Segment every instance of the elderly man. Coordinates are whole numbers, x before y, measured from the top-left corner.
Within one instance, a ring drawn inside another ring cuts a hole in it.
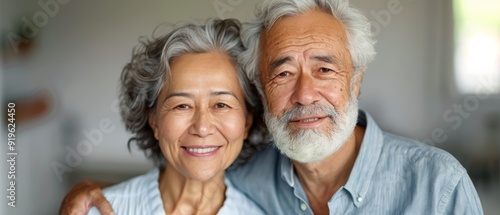
[[[249,76],[253,79],[264,98],[265,120],[276,146],[282,154],[273,149],[268,149],[242,168],[232,173],[233,181],[243,181],[236,185],[270,214],[475,214],[483,214],[480,202],[474,187],[464,168],[449,154],[439,149],[381,131],[369,114],[358,110],[357,100],[362,76],[366,64],[375,56],[368,20],[359,12],[349,6],[347,1],[337,0],[277,0],[266,2],[258,14],[258,22],[249,25],[242,34],[248,50],[242,58]]]
[[[257,16],[258,22],[248,24],[242,35],[248,49],[241,58],[250,78],[254,81],[264,100],[265,120],[276,147],[268,147],[247,164],[228,173],[235,186],[244,192],[269,214],[475,214],[483,214],[480,202],[474,187],[464,168],[448,153],[412,140],[400,137],[381,131],[369,114],[358,110],[357,98],[359,94],[361,80],[366,65],[375,55],[369,22],[359,11],[350,7],[348,1],[338,0],[275,0],[265,2]]]

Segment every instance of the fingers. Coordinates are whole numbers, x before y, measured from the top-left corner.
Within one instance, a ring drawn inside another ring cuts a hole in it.
[[[79,209],[73,206],[69,206],[65,208],[63,208],[61,207],[59,214],[62,215],[86,215],[87,213],[87,211],[86,211],[81,208]]]
[[[83,204],[78,204],[78,202],[72,202],[65,198],[66,199],[64,199],[59,211],[59,215],[83,215],[87,214],[88,210],[86,208]]]
[[[100,188],[106,186],[106,184],[92,181],[86,180],[75,185],[67,194],[63,200],[59,212],[60,215],[84,215],[88,213],[91,207],[96,206],[100,211],[104,215],[114,215],[114,213],[111,206],[104,196]]]
[[[102,193],[103,192],[99,189],[100,190],[93,190],[91,193],[92,200],[91,205],[92,205],[98,208],[102,215],[115,215],[115,214],[110,203],[108,202]]]
[[[106,215],[115,215],[115,214],[109,202],[105,200],[101,202],[100,202],[95,205],[101,213],[101,214]]]
[[[75,186],[64,198],[59,211],[59,215],[85,215],[88,211],[86,208],[84,201],[80,200],[78,200],[82,198],[78,196],[75,196]]]

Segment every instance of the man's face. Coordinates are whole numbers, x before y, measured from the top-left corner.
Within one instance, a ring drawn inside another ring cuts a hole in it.
[[[358,80],[354,90],[350,86],[353,75],[353,68],[346,34],[342,25],[331,15],[317,10],[313,10],[298,16],[284,17],[275,22],[272,28],[265,32],[261,38],[260,78],[263,85],[266,98],[266,121],[278,147],[284,153],[294,160],[305,162],[312,162],[321,159],[338,150],[351,134],[355,124],[357,115],[357,98],[351,98],[351,90],[357,95],[359,84]],[[312,148],[316,148],[317,152],[307,152]]]

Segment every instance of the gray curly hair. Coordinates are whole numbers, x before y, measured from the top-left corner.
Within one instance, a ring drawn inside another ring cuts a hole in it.
[[[173,59],[187,53],[205,53],[213,51],[219,51],[230,56],[236,69],[239,82],[244,95],[246,108],[255,118],[247,139],[244,142],[242,151],[235,163],[242,163],[249,159],[256,151],[266,145],[267,135],[267,130],[261,118],[262,112],[261,102],[255,88],[250,82],[242,68],[237,61],[237,57],[243,52],[244,48],[240,39],[240,22],[234,19],[225,20],[209,20],[203,25],[188,24],[174,29],[165,35],[150,39],[140,40],[140,45],[134,48],[131,61],[125,66],[122,72],[119,98],[120,102],[120,113],[128,132],[132,132],[133,136],[128,142],[129,151],[131,143],[135,143],[144,151],[145,155],[161,168],[165,166],[166,159],[162,153],[158,143],[148,122],[148,113],[155,111],[158,96],[163,86],[168,83],[171,75],[170,64]]]
[[[346,30],[349,44],[349,48],[354,69],[354,77],[350,85],[353,85],[358,76],[365,70],[366,64],[374,58],[376,53],[374,47],[375,41],[371,32],[369,20],[357,9],[350,7],[348,0],[266,0],[256,13],[257,18],[257,22],[249,23],[245,23],[242,29],[242,37],[243,43],[247,49],[240,55],[239,59],[247,73],[248,78],[253,82],[264,99],[263,87],[259,75],[259,58],[260,54],[259,47],[260,37],[263,32],[271,28],[274,23],[283,16],[296,16],[312,10],[318,9],[333,15],[343,25]]]

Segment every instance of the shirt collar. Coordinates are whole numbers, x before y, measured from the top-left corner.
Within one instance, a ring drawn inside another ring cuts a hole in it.
[[[291,160],[287,157],[283,155],[281,155],[279,159],[280,165],[281,176],[283,180],[285,180],[289,186],[294,187],[295,180],[294,179],[294,169]]]
[[[381,153],[383,141],[383,133],[374,120],[369,114],[363,111],[360,111],[358,117],[358,124],[365,122],[366,128],[361,147],[352,170],[348,180],[344,188],[349,191],[353,199],[354,204],[359,207],[363,202],[372,180],[371,180]]]
[[[360,150],[348,180],[344,188],[350,193],[354,203],[358,208],[363,202],[371,182],[371,178],[373,174],[381,152],[383,140],[383,135],[382,131],[375,122],[373,118],[367,113],[361,110],[360,110],[358,115],[357,124],[358,125],[366,128]],[[293,166],[290,159],[283,155],[279,159],[280,165],[281,177],[290,187],[295,187],[295,178]]]

